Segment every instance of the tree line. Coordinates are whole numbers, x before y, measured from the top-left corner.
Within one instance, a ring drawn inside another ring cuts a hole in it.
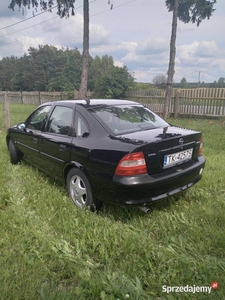
[[[19,91],[64,91],[73,93],[74,90],[79,90],[80,86],[80,80],[82,72],[82,55],[78,49],[73,49],[63,48],[59,49],[50,45],[39,46],[38,48],[29,47],[28,53],[19,58],[13,56],[3,58],[0,62],[0,90]],[[88,86],[88,90],[92,91],[94,97],[115,98],[122,98],[126,90],[133,87],[134,79],[128,70],[126,66],[122,67],[118,67],[114,65],[114,61],[111,56],[105,55],[101,57],[97,56],[93,57],[89,56],[88,65],[89,63]]]
[[[184,77],[183,77],[180,82],[173,82],[172,87],[173,85],[173,88],[191,89],[192,88],[225,88],[225,77],[221,77],[216,81],[209,83],[204,82],[199,80],[198,82],[188,82],[186,78]],[[152,86],[154,86],[161,89],[166,89],[167,87],[167,79],[166,75],[156,75],[152,80]]]
[[[223,77],[221,77],[216,81],[208,83],[201,81],[203,82],[197,81],[199,82],[188,82],[184,76],[179,83],[174,83],[173,86],[177,88],[194,88],[198,87],[209,88],[225,88],[225,78]]]

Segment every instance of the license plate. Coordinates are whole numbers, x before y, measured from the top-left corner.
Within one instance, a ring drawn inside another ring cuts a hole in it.
[[[193,149],[192,148],[184,151],[179,152],[167,155],[164,156],[164,168],[169,167],[178,163],[189,160],[192,158]]]

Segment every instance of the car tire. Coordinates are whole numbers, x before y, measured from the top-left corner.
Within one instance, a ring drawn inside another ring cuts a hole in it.
[[[12,164],[16,164],[20,163],[21,159],[20,161],[20,157],[17,149],[15,145],[11,139],[9,141],[8,147],[10,158],[11,165]]]
[[[68,195],[76,206],[81,209],[83,208],[87,208],[93,211],[100,209],[101,205],[101,203],[93,198],[92,191],[90,184],[87,178],[83,172],[79,169],[77,168],[73,168],[68,172],[66,182]]]

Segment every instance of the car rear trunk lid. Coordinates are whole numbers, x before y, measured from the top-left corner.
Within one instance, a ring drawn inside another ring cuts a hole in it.
[[[159,128],[132,133],[121,136],[121,138],[132,141],[131,142],[134,146],[131,152],[136,152],[141,151],[144,153],[147,169],[148,174],[153,176],[159,174],[164,173],[182,168],[193,163],[196,159],[198,155],[198,151],[201,143],[201,133],[191,130],[176,127],[172,126],[167,126],[169,127]]]

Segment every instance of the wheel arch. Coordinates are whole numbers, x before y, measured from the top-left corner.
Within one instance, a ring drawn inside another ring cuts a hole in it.
[[[9,135],[7,135],[6,138],[6,142],[8,150],[9,150],[9,142],[11,138],[13,140],[11,136]]]
[[[100,199],[96,198],[93,193],[93,185],[91,182],[90,177],[91,177],[86,168],[85,168],[80,164],[76,162],[71,162],[65,167],[64,172],[65,181],[67,188],[68,195],[69,195],[72,200],[75,204],[77,207],[77,205],[74,200],[70,193],[70,188],[69,190],[67,179],[69,172],[73,170],[73,169],[77,169],[77,171],[75,170],[74,174],[75,174],[84,182],[85,188],[88,192],[89,191],[88,204],[89,202],[88,206],[92,212],[100,209],[102,207],[103,203]],[[73,177],[69,177],[70,180]],[[89,198],[90,197],[91,195],[91,198]],[[79,169],[79,173],[78,171]]]
[[[64,169],[64,181],[66,184],[66,179],[69,172],[72,168],[77,168],[81,170],[89,179],[90,177],[86,169],[87,168],[85,168],[79,163],[75,161],[71,161],[70,163],[66,164],[65,168]]]

